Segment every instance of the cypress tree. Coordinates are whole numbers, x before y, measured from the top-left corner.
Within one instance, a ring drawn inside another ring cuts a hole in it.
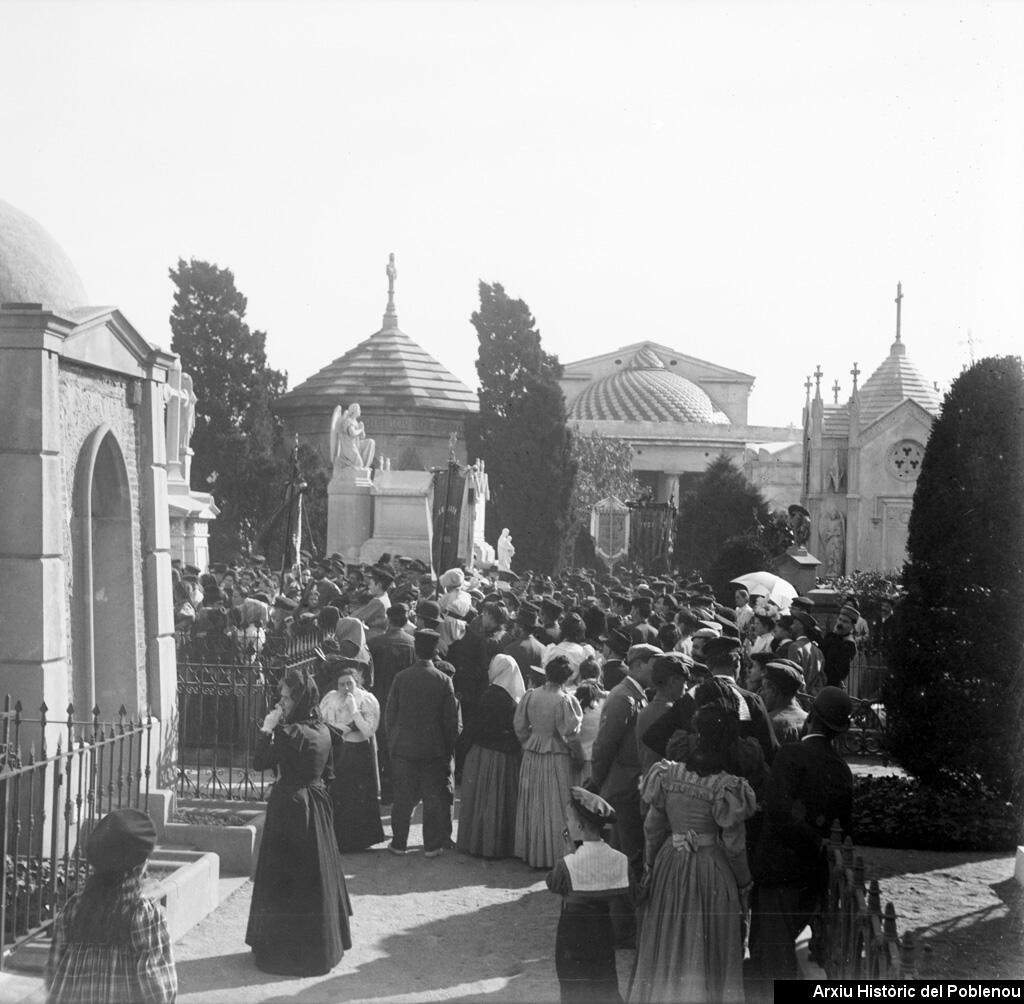
[[[914,497],[904,578],[906,595],[898,611],[890,658],[892,671],[885,692],[891,753],[910,772],[931,785],[962,784],[976,789],[980,780],[993,794],[1011,795],[1019,762],[1021,662],[1024,630],[1024,372],[1018,357],[984,358],[960,375],[951,387],[930,435]]]
[[[532,313],[523,301],[511,299],[500,284],[479,283],[480,309],[470,316],[478,337],[479,414],[468,424],[467,440],[471,455],[485,459],[492,496],[487,521],[489,534],[495,538],[502,528],[508,527],[516,547],[515,570],[552,571],[559,555],[575,476],[563,394],[558,382],[563,370],[556,356],[544,352]]]

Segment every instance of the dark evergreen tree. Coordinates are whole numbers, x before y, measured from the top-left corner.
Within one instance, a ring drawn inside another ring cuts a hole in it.
[[[885,693],[890,749],[902,767],[931,785],[966,784],[977,792],[982,784],[1002,797],[1011,794],[1020,764],[1021,673],[1024,630],[1024,370],[1016,357],[982,359],[954,381],[934,426],[923,459],[909,527],[908,558],[904,573],[905,597],[898,609],[891,653],[891,673]]]
[[[193,486],[212,491],[221,514],[211,527],[211,556],[224,561],[255,544],[263,522],[278,505],[281,481],[287,480],[288,452],[281,436],[281,430],[270,409],[270,403],[286,389],[287,375],[267,366],[265,332],[251,331],[245,320],[246,298],[238,291],[231,271],[203,261],[180,259],[169,275],[176,286],[171,314],[172,350],[180,356],[183,370],[191,375],[196,396],[195,427],[191,442]]]
[[[558,382],[562,369],[556,357],[543,351],[533,317],[524,301],[511,299],[500,284],[479,283],[480,309],[470,316],[480,343],[477,364],[480,410],[466,428],[470,455],[485,459],[492,496],[487,521],[493,536],[508,526],[516,548],[515,570],[552,571],[560,555],[575,475],[564,397]]]
[[[747,534],[757,535],[760,527],[771,523],[768,505],[758,489],[749,482],[734,462],[724,453],[711,462],[692,492],[683,497],[680,504],[676,548],[676,562],[681,567],[691,567],[709,571],[724,543],[731,538]]]

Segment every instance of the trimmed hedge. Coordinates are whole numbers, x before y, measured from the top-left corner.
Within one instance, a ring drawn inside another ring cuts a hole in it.
[[[867,846],[948,851],[1013,851],[1018,844],[1022,826],[1014,804],[999,799],[979,783],[962,791],[930,788],[911,778],[858,776],[854,778],[853,834],[856,845]]]

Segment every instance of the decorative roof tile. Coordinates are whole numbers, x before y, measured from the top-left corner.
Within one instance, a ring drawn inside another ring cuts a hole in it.
[[[906,399],[910,398],[934,415],[938,414],[941,404],[941,396],[932,384],[928,382],[907,357],[905,345],[898,338],[891,346],[889,355],[859,389],[861,427],[869,425]]]

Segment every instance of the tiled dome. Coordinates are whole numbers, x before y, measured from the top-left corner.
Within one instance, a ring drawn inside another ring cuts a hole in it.
[[[31,217],[6,202],[0,201],[0,302],[40,303],[45,308],[61,313],[86,305],[88,301],[82,282],[69,258],[49,233]]]
[[[666,422],[688,422],[721,425],[729,424],[729,418],[715,406],[707,394],[697,385],[669,369],[650,346],[643,346],[623,369],[589,385],[572,402],[568,412],[570,420],[598,420]]]
[[[891,346],[889,355],[867,380],[859,390],[860,406],[860,422],[862,427],[872,423],[905,399],[910,398],[934,415],[938,414],[941,404],[941,395],[923,376],[907,358],[905,345],[898,338]]]

